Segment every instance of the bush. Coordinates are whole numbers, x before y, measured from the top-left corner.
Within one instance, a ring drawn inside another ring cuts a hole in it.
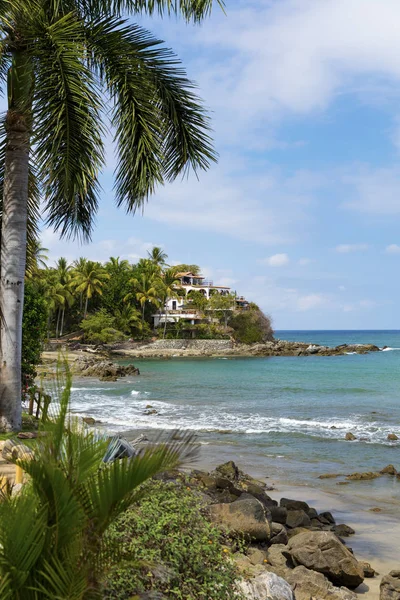
[[[271,319],[267,316],[255,305],[251,305],[249,310],[238,312],[233,315],[229,321],[229,325],[234,331],[233,336],[236,341],[247,344],[256,343],[261,343],[274,340]]]
[[[221,547],[221,533],[211,525],[201,512],[200,502],[192,492],[175,484],[154,481],[146,485],[145,495],[138,504],[127,510],[109,530],[107,539],[121,552],[121,563],[113,569],[107,577],[103,594],[104,599],[126,600],[144,591],[157,590],[170,599],[201,600],[231,600],[241,598],[235,589],[236,572],[233,564]]]
[[[114,328],[115,318],[104,309],[101,309],[93,314],[86,317],[81,323],[81,327],[84,332],[84,340],[90,343],[110,343],[122,341],[127,337],[123,333]]]
[[[36,374],[36,368],[40,361],[43,344],[46,338],[47,330],[48,308],[41,292],[34,287],[31,283],[27,282],[25,284],[24,307],[22,329],[22,381],[23,389],[25,390],[33,385]]]

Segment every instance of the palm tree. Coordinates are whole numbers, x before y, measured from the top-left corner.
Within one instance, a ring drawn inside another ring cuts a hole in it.
[[[157,290],[157,284],[154,276],[150,276],[144,273],[138,278],[131,278],[130,283],[133,287],[133,291],[127,294],[124,299],[125,302],[129,301],[134,296],[142,308],[142,325],[144,322],[146,302],[155,305],[153,306],[158,306],[159,302]]]
[[[163,267],[166,265],[166,261],[168,257],[166,253],[159,247],[153,247],[151,251],[148,251],[148,256],[151,261],[155,264],[161,267]]]
[[[26,271],[26,276],[30,278],[38,274],[39,269],[46,269],[47,267],[46,261],[49,259],[47,255],[48,249],[43,247],[38,239],[35,239],[31,241],[29,256],[27,256]]]
[[[98,175],[104,163],[103,133],[107,127],[101,122],[104,115],[111,114],[118,154],[116,173],[116,202],[131,212],[142,206],[156,187],[190,170],[207,169],[216,158],[208,132],[209,126],[206,114],[175,55],[140,26],[122,19],[121,13],[136,16],[142,13],[180,13],[186,20],[199,21],[210,13],[213,0],[70,0],[0,0],[0,84],[7,88],[8,109],[0,130],[2,141],[0,145],[0,180],[3,184],[1,250],[0,267],[7,276],[0,279],[0,383],[1,387],[0,430],[20,429],[21,422],[21,346],[28,211],[36,217],[38,212],[38,190],[42,189],[48,224],[65,236],[74,235],[90,238],[99,198]]]
[[[101,580],[105,572],[115,561],[115,548],[110,548],[104,535],[108,527],[131,505],[138,493],[137,487],[157,473],[176,466],[184,460],[191,459],[197,450],[192,437],[186,434],[179,443],[171,436],[165,443],[152,446],[134,457],[105,462],[103,457],[110,452],[109,440],[83,428],[70,414],[68,402],[72,379],[68,376],[66,389],[61,394],[58,416],[40,425],[40,435],[33,451],[19,454],[17,459],[9,457],[24,469],[29,476],[29,481],[17,497],[4,493],[0,506],[0,596],[2,600],[49,600],[60,599],[81,600],[101,597]]]
[[[140,329],[141,327],[140,312],[133,306],[125,304],[121,309],[116,309],[114,313],[116,329],[124,333],[128,334],[132,333],[132,329]]]
[[[176,278],[176,268],[168,268],[163,274],[159,281],[159,291],[161,300],[161,304],[165,309],[164,323],[163,338],[165,338],[166,332],[167,321],[168,313],[168,299],[179,298],[179,288],[180,280]]]
[[[104,282],[110,278],[110,275],[108,274],[100,263],[88,260],[80,269],[78,268],[75,269],[71,285],[75,288],[76,292],[80,293],[85,297],[84,318],[87,316],[88,300],[94,296],[92,295],[102,295],[102,289]]]

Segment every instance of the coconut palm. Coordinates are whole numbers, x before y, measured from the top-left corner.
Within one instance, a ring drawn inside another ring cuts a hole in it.
[[[49,259],[47,255],[48,249],[41,246],[40,240],[36,239],[32,239],[30,247],[30,251],[27,257],[26,270],[26,276],[31,278],[38,275],[39,269],[46,269],[47,267],[46,261]]]
[[[95,295],[102,295],[102,289],[105,281],[109,279],[110,275],[108,274],[100,263],[88,260],[83,264],[81,268],[77,268],[75,269],[71,283],[76,292],[81,294],[85,297],[84,318],[85,318],[87,314],[88,304],[89,300]]]
[[[68,403],[72,379],[68,376],[66,388],[61,394],[58,415],[52,414],[52,419],[40,425],[41,434],[33,450],[33,461],[28,453],[11,460],[22,466],[30,478],[17,498],[5,494],[0,503],[0,596],[2,600],[51,600],[58,599],[83,600],[101,598],[101,580],[108,567],[118,561],[116,549],[108,546],[104,535],[107,529],[132,503],[137,493],[137,487],[158,472],[174,467],[182,461],[192,457],[196,449],[190,436],[184,434],[183,441],[177,442],[170,438],[164,443],[152,447],[132,458],[124,458],[110,462],[101,462],[108,448],[109,440],[85,429],[71,418]]]
[[[28,214],[28,205],[38,212],[37,189],[42,189],[48,224],[65,236],[79,235],[86,239],[90,237],[99,199],[98,175],[104,163],[103,134],[107,128],[101,117],[110,114],[117,144],[116,203],[131,212],[142,206],[158,185],[171,180],[191,169],[206,169],[215,158],[208,132],[207,116],[176,56],[140,26],[123,19],[122,14],[180,13],[188,20],[199,21],[211,11],[212,0],[46,0],[0,0],[0,84],[7,85],[8,109],[0,130],[3,135],[3,161],[0,165],[0,182],[3,180],[1,252],[1,270],[0,299],[1,381],[0,430],[18,429],[21,423],[20,388],[21,341]]]
[[[133,306],[126,304],[120,309],[116,309],[114,313],[115,322],[115,326],[117,330],[121,331],[126,334],[131,334],[134,329],[141,329],[141,325],[140,312]]]
[[[138,278],[133,278],[129,281],[133,288],[133,291],[128,293],[123,300],[127,302],[134,297],[139,303],[142,309],[142,325],[144,322],[146,304],[149,303],[158,306],[159,300],[157,286],[157,281],[154,275],[150,275],[150,276],[144,273]]]
[[[168,299],[178,298],[180,296],[178,287],[181,281],[176,277],[176,269],[171,268],[164,271],[163,276],[159,280],[159,284],[158,288],[160,296],[160,303],[164,308],[165,312],[164,319],[164,323],[163,338],[165,338],[166,332],[167,321],[168,313]]]
[[[153,247],[151,251],[148,251],[148,256],[151,261],[155,264],[161,267],[163,267],[166,265],[166,261],[168,257],[166,253],[159,247]]]

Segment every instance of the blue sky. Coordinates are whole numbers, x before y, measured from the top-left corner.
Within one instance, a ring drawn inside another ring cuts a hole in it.
[[[171,261],[196,263],[217,283],[230,285],[272,315],[276,329],[400,329],[399,302],[400,284],[400,2],[392,0],[227,0],[226,16],[216,7],[211,18],[200,27],[188,26],[176,19],[141,21],[178,53],[211,113],[219,163],[197,180],[194,176],[159,189],[146,206],[144,215],[128,216],[115,208],[112,187],[113,158],[111,153],[102,179],[103,197],[92,244],[80,248],[76,242],[63,242],[49,229],[42,230],[43,245],[50,249],[52,260],[62,255],[72,259],[82,255],[104,261],[111,255],[135,260],[155,244],[164,247]]]

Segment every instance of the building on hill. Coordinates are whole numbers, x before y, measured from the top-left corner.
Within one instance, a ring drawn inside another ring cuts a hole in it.
[[[164,308],[153,315],[154,323],[154,327],[156,328],[165,323],[176,323],[177,321],[184,320],[193,325],[204,322],[204,316],[202,311],[192,305],[191,294],[198,292],[204,295],[208,301],[213,294],[219,294],[223,296],[228,296],[232,293],[230,287],[214,285],[213,281],[206,280],[204,276],[195,274],[191,272],[185,272],[181,273],[177,273],[176,278],[181,282],[177,286],[177,291],[178,297],[168,299]],[[237,308],[243,310],[247,309],[249,304],[243,296],[235,296],[235,303]]]

